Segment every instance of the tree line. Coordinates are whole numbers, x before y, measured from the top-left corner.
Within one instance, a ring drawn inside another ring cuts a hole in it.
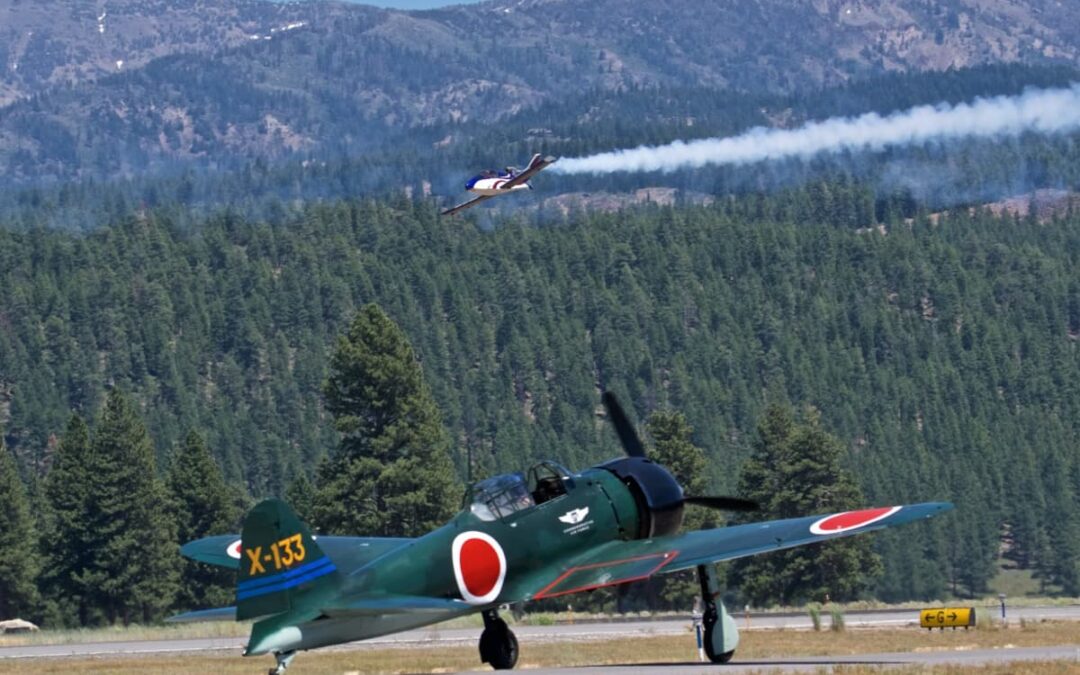
[[[171,611],[227,606],[233,603],[235,572],[180,558],[179,546],[205,536],[239,532],[241,516],[252,502],[245,490],[228,484],[201,435],[192,429],[168,456],[163,471],[157,469],[153,444],[134,397],[114,387],[107,394],[92,428],[75,413],[58,439],[48,473],[24,487],[11,453],[0,446],[0,530],[6,547],[0,559],[0,617],[28,616],[52,626],[89,626],[155,622]],[[452,514],[462,486],[452,467],[445,430],[410,344],[401,331],[376,305],[364,306],[334,349],[331,376],[326,383],[327,408],[342,436],[337,450],[322,460],[315,485],[301,474],[288,489],[299,513],[320,533],[417,537],[444,523]]]
[[[205,536],[235,532],[248,499],[245,492],[228,487],[203,438],[193,430],[171,454],[162,476],[156,469],[151,439],[131,397],[116,388],[108,393],[93,430],[75,413],[60,437],[50,470],[28,495],[19,477],[12,456],[0,445],[0,491],[5,507],[0,516],[5,548],[0,563],[0,616],[28,616],[53,626],[89,626],[155,622],[169,610],[220,607],[231,603],[235,574],[225,569],[178,558],[178,546]],[[452,467],[445,428],[408,339],[376,304],[363,307],[334,348],[330,376],[322,389],[341,438],[335,451],[320,462],[314,484],[301,473],[287,491],[298,513],[319,533],[420,537],[443,524],[454,513],[454,495],[462,486]],[[857,508],[862,498],[850,472],[841,467],[841,444],[822,430],[815,413],[801,426],[793,422],[790,407],[773,404],[759,423],[755,454],[743,468],[739,492],[761,503],[764,518],[777,518]],[[858,598],[882,570],[868,540],[825,543],[820,549],[739,561],[729,574],[740,595],[757,604],[803,601],[823,595],[840,601]],[[644,425],[655,446],[653,458],[669,469],[690,495],[705,493],[705,452],[692,443],[692,428],[680,412],[657,409]],[[682,574],[615,591],[614,608],[687,609],[698,591],[691,574]],[[717,526],[717,514],[690,509],[683,526],[690,531]],[[613,597],[609,591],[578,600],[578,608],[610,610]]]
[[[876,196],[864,186],[839,181],[781,193],[723,199],[707,207],[649,207],[617,213],[572,214],[540,228],[514,217],[485,232],[469,220],[442,220],[429,203],[363,200],[308,205],[270,224],[222,212],[190,226],[149,210],[83,236],[43,229],[0,230],[0,419],[24,480],[30,484],[50,471],[58,447],[48,439],[66,428],[72,410],[89,420],[98,413],[110,384],[136,399],[160,467],[192,428],[200,431],[228,482],[254,497],[287,494],[295,478],[318,484],[318,467],[339,440],[323,394],[335,341],[361,306],[374,301],[408,335],[446,427],[450,461],[460,478],[516,469],[546,457],[580,468],[620,453],[613,437],[594,417],[600,389],[614,389],[643,420],[656,409],[679,409],[694,426],[693,443],[707,451],[707,486],[718,492],[737,488],[741,462],[752,455],[755,426],[770,399],[815,406],[823,426],[843,441],[843,454],[868,502],[883,504],[948,498],[962,506],[940,525],[875,538],[885,572],[870,590],[886,600],[984,593],[1002,563],[1032,571],[1046,592],[1076,592],[1080,473],[1077,451],[1080,313],[1077,213],[1064,207],[1050,221],[1000,216],[982,208],[930,215],[917,207],[866,211]],[[861,213],[874,227],[838,226]]]

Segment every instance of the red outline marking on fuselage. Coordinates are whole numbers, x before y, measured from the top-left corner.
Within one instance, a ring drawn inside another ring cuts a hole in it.
[[[642,580],[650,577],[677,557],[679,551],[669,551],[664,553],[651,554],[618,560],[595,563],[570,568],[533,596],[533,600],[548,598],[610,586]],[[548,591],[556,586],[577,571],[618,565],[658,557],[662,558],[661,562],[645,574],[633,577],[622,578],[615,581],[589,585],[574,588],[549,594]]]

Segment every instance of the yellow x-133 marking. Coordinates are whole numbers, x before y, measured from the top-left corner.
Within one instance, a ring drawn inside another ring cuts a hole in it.
[[[302,541],[302,535],[298,533],[274,542],[269,546],[269,553],[263,554],[263,546],[257,546],[243,549],[250,562],[248,576],[253,576],[267,572],[266,566],[272,563],[274,571],[279,571],[283,568],[287,568],[298,562],[303,561],[306,556],[306,551]]]

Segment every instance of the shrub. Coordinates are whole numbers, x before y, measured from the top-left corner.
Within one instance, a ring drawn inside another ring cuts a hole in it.
[[[835,632],[841,632],[845,630],[845,622],[843,612],[838,608],[833,608],[830,613],[831,619],[831,624],[830,629]]]

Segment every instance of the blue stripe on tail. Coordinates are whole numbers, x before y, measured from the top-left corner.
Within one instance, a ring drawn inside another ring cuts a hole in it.
[[[273,583],[261,585],[257,587],[237,590],[237,597],[239,601],[271,593],[283,591],[334,572],[336,568],[328,558],[324,558],[325,564],[306,566],[306,569],[298,568],[287,575],[282,575]]]
[[[287,571],[271,575],[254,578],[239,582],[237,586],[237,591],[244,592],[271,585],[276,585],[288,580],[315,570],[317,568],[329,565],[331,571],[335,569],[333,564],[329,557],[324,557],[314,561],[309,562]]]

